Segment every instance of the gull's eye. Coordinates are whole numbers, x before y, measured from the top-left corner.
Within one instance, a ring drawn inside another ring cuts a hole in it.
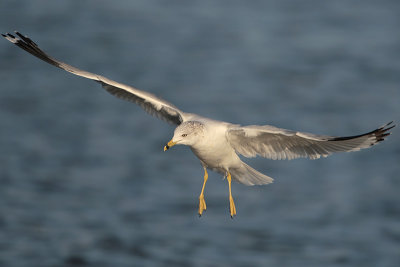
[[[180,136],[185,137],[187,136],[187,134],[183,134]]]

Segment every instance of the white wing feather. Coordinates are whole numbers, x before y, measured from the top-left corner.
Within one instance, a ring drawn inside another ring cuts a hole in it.
[[[326,157],[335,152],[344,152],[357,151],[364,148],[367,148],[383,140],[390,133],[386,132],[395,126],[387,127],[393,122],[391,122],[375,130],[365,134],[355,136],[343,137],[337,137],[321,135],[317,135],[309,133],[299,132],[283,129],[267,125],[263,126],[254,125],[241,127],[237,126],[230,128],[227,132],[227,139],[236,152],[246,157],[251,157],[260,156],[272,159],[291,159],[303,157],[304,158],[316,159],[321,157]]]
[[[120,83],[99,75],[79,69],[70,65],[55,59],[49,56],[40,49],[37,44],[27,37],[17,32],[15,32],[18,37],[16,37],[11,34],[2,34],[3,37],[29,53],[50,64],[76,75],[93,80],[100,83],[104,89],[105,89],[110,93],[120,98],[137,104],[150,114],[159,118],[172,124],[178,125],[183,122],[188,114],[181,111],[172,104],[149,93],[142,91],[130,86]]]

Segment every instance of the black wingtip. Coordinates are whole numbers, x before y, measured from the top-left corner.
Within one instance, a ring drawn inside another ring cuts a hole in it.
[[[24,38],[24,36],[20,33],[17,31],[15,31],[13,32],[21,38]]]
[[[7,32],[8,33],[2,34],[1,34],[4,38],[11,42],[15,44],[17,44],[20,39],[17,38],[13,35]]]
[[[393,124],[394,121],[390,121],[390,122],[380,127],[379,129],[383,129],[388,127],[389,125]],[[394,128],[393,127],[396,125],[393,125],[389,128],[388,129]]]
[[[387,131],[395,127],[396,125],[392,123],[395,121],[392,121],[388,123],[381,128],[385,131]],[[389,127],[387,126],[392,125]]]
[[[21,40],[28,41],[29,40],[30,42],[30,39],[26,36],[22,35],[20,32],[16,31],[14,31],[17,36],[20,37]]]
[[[383,141],[387,136],[391,135],[391,132],[387,132],[390,130],[396,126],[396,125],[393,124],[393,121],[392,121],[388,123],[376,130],[375,130],[374,134],[375,132],[376,141],[379,142]],[[389,126],[391,127],[388,127]]]
[[[385,129],[385,131],[386,131],[390,130],[396,126],[397,125],[394,125],[390,127]],[[390,134],[390,133],[389,132],[389,134]]]
[[[388,132],[390,130],[396,126],[397,125],[392,125],[393,123],[393,121],[390,122],[370,132],[363,134],[354,136],[340,137],[336,137],[329,140],[330,141],[343,141],[361,137],[366,136],[373,136],[375,137],[375,141],[370,145],[376,144],[375,143],[383,141],[385,137],[386,137],[392,133]]]

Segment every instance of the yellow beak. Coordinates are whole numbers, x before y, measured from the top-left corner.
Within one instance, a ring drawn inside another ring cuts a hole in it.
[[[176,142],[173,142],[172,140],[168,142],[166,146],[164,146],[164,151],[168,150],[168,149],[176,144]]]

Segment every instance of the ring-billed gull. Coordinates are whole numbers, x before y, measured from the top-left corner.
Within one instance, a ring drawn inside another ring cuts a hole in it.
[[[292,159],[300,157],[314,159],[326,157],[335,152],[348,152],[370,147],[381,141],[390,134],[389,130],[394,127],[391,122],[370,132],[356,136],[342,137],[326,136],[288,130],[266,125],[261,126],[255,125],[245,126],[214,120],[190,113],[183,112],[172,104],[151,94],[127,85],[119,83],[102,76],[79,69],[51,57],[42,51],[32,40],[16,31],[17,38],[11,34],[2,34],[6,39],[29,53],[50,64],[74,74],[93,80],[101,84],[103,88],[115,96],[135,103],[142,107],[148,113],[177,126],[171,139],[164,148],[164,152],[174,145],[187,145],[199,159],[204,169],[204,180],[199,199],[199,209],[197,213],[201,216],[206,209],[206,204],[204,198],[204,190],[208,177],[207,168],[222,174],[227,178],[229,189],[229,209],[231,218],[237,213],[231,191],[231,179],[246,185],[259,185],[272,183],[273,179],[253,169],[241,160],[238,154],[248,157],[260,156],[272,159]]]

